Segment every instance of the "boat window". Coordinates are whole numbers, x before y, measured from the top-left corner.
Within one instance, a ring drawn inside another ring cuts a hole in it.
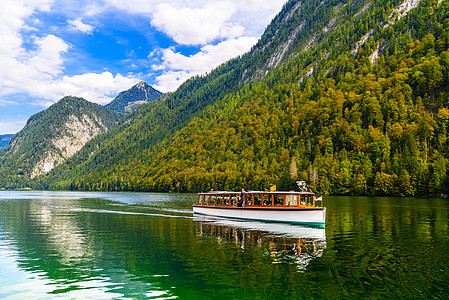
[[[301,197],[301,204],[304,205],[313,205],[313,196],[311,195],[304,195],[302,196]]]
[[[275,195],[274,198],[274,205],[284,205],[284,196],[282,195]]]
[[[268,205],[272,205],[272,196],[268,194],[269,195],[264,195],[263,198],[263,205],[267,206]]]
[[[280,204],[278,205],[285,205],[285,202],[286,198],[285,200],[286,196],[284,195],[282,195],[278,198],[280,198]]]
[[[245,202],[245,206],[250,206],[252,203],[252,195],[245,194],[247,195],[244,196]]]
[[[298,195],[287,195],[286,198],[286,205],[289,206],[297,206],[298,204]]]
[[[238,205],[237,204],[237,195],[232,195],[231,205],[234,206]]]
[[[309,205],[313,205],[313,196],[309,196],[308,201]]]

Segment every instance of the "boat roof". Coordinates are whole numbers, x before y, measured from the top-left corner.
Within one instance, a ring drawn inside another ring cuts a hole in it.
[[[315,193],[311,192],[306,192],[286,191],[244,191],[245,194],[264,194],[285,195],[311,195],[315,195]],[[203,192],[197,193],[200,195],[238,195],[242,192],[224,191],[210,191],[208,192]]]

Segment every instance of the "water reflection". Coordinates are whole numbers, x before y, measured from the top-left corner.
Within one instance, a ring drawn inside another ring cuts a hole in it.
[[[13,297],[24,299],[50,298],[54,296],[81,299],[107,299],[121,297],[134,297],[169,298],[173,296],[170,287],[162,287],[160,283],[165,281],[162,268],[158,268],[158,260],[152,258],[154,244],[142,242],[152,236],[153,222],[163,219],[150,219],[145,215],[131,211],[130,215],[115,212],[109,208],[110,200],[90,198],[82,195],[69,197],[61,196],[57,193],[42,193],[39,198],[31,194],[17,194],[24,199],[2,199],[0,209],[0,274],[0,298]]]
[[[304,271],[312,260],[322,256],[326,245],[325,229],[287,224],[252,221],[245,221],[226,219],[206,219],[196,220],[196,227],[198,235],[203,236],[210,236],[214,237],[221,242],[233,243],[239,248],[244,249],[249,246],[261,248],[264,255],[270,259],[272,263],[291,263],[296,264],[298,271]]]
[[[91,252],[93,240],[87,237],[74,218],[70,218],[65,215],[59,215],[50,207],[37,202],[30,202],[30,209],[33,213],[32,215],[33,225],[39,228],[40,231],[48,237],[48,247],[58,252],[55,256],[57,257],[61,264],[71,264],[89,261],[95,253]]]
[[[329,197],[326,204],[329,212],[326,221],[326,229],[285,224],[213,218],[193,215],[191,206],[196,200],[196,195],[171,194],[27,192],[0,192],[0,298],[80,298],[107,299],[111,298],[248,299],[306,299],[329,298],[371,299],[448,298],[449,294],[449,202],[445,199],[370,198],[364,197]]]

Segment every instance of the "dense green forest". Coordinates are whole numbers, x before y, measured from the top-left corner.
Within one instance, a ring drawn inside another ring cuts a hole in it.
[[[326,194],[425,196],[449,194],[449,160],[447,133],[449,122],[449,2],[443,1],[423,0],[403,17],[396,8],[401,2],[380,0],[368,1],[327,1],[287,2],[281,12],[269,26],[257,45],[247,54],[228,62],[205,76],[193,78],[181,86],[176,92],[136,110],[125,122],[88,143],[77,155],[50,173],[26,184],[35,188],[85,190],[188,191],[208,190],[265,189],[276,183],[280,189],[293,189],[295,180],[306,180],[315,192]]]

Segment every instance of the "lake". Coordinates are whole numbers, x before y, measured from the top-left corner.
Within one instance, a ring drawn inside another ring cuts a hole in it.
[[[293,299],[328,298],[374,299],[379,298],[449,298],[449,199],[390,198],[370,197],[324,197],[324,204],[327,208],[326,229],[284,224],[215,219],[193,215],[191,206],[196,200],[195,194],[51,192],[39,191],[0,191],[0,299],[107,299],[111,298],[132,299],[150,298],[159,299]]]

